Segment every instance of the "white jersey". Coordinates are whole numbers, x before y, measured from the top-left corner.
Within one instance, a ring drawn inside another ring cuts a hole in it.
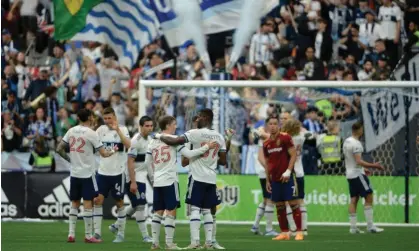
[[[185,168],[188,172],[188,178],[192,175],[190,170],[189,165],[186,166],[182,168]],[[192,150],[193,147],[192,146],[190,142],[184,144],[186,148]]]
[[[305,132],[300,132],[300,134],[292,137],[293,141],[295,147],[297,152],[297,156],[296,161],[294,166],[294,170],[296,175],[296,177],[301,178],[299,177],[304,177],[304,172],[302,160],[302,151],[303,145],[305,141]]]
[[[258,158],[260,149],[261,150],[263,150],[263,140],[259,139],[258,142],[258,151],[256,155],[256,160],[258,161],[255,161],[255,171],[256,169],[259,177],[259,179],[266,179],[266,171],[262,164],[260,162]]]
[[[148,165],[152,163],[153,169],[153,187],[160,187],[169,186],[178,181],[177,170],[177,153],[179,152],[183,155],[188,158],[196,157],[203,154],[210,148],[206,145],[195,150],[190,150],[185,147],[185,145],[170,146],[158,139],[153,139],[148,146],[146,164]],[[176,136],[170,135],[166,135],[169,136],[174,137]]]
[[[195,158],[191,158],[189,164],[192,176],[194,180],[206,183],[212,184],[216,184],[216,170],[218,166],[219,152],[226,152],[226,144],[223,136],[219,133],[214,130],[206,128],[199,129],[193,129],[189,131],[184,134],[186,141],[192,143],[193,149],[197,149],[207,142],[211,141],[215,141],[218,143],[218,147],[209,151],[202,156]]]
[[[142,137],[140,133],[138,133],[134,135],[134,136],[131,140],[131,146],[128,152],[128,156],[134,158],[135,160],[135,174],[136,180],[137,182],[146,183],[147,181],[147,167],[145,164],[145,159],[148,147],[148,145],[151,141],[153,139],[149,136],[146,138]],[[127,179],[127,182],[129,182],[129,176],[128,169],[126,169],[127,171],[126,175]]]
[[[82,178],[89,178],[94,174],[95,170],[95,161],[96,163],[95,150],[100,149],[103,145],[100,141],[98,136],[96,132],[88,127],[80,125],[70,128],[64,136],[62,140],[69,145],[69,154],[71,166],[70,173],[71,177]]]
[[[352,179],[358,177],[362,174],[365,174],[364,169],[363,167],[357,165],[354,155],[355,154],[362,154],[364,150],[362,145],[360,141],[351,136],[344,141],[343,147],[343,151],[345,160],[346,176],[348,179]]]
[[[100,157],[100,161],[99,166],[98,173],[102,175],[113,176],[119,175],[125,172],[127,165],[127,155],[126,150],[123,144],[121,139],[115,130],[110,129],[107,125],[101,125],[96,131],[101,141],[106,149],[111,150],[116,146],[118,147],[118,151],[110,157],[106,158]],[[129,138],[129,134],[128,130],[125,126],[119,125],[120,129],[125,137]]]

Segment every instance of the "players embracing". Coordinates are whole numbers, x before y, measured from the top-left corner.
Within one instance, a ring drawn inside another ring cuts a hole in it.
[[[270,134],[269,138],[264,142],[263,147],[264,155],[266,162],[267,168],[265,169],[267,178],[266,183],[266,190],[271,193],[271,199],[276,204],[281,232],[277,237],[273,238],[273,240],[289,240],[290,238],[289,224],[287,219],[286,204],[287,202],[291,207],[293,216],[297,229],[295,240],[303,240],[304,236],[302,232],[302,223],[300,206],[300,202],[298,198],[298,187],[294,171],[294,167],[297,157],[297,151],[295,147],[291,135],[279,131],[279,120],[278,116],[272,116],[268,119],[267,127]]]

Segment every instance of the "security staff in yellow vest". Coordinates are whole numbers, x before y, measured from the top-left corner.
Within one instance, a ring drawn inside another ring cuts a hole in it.
[[[47,142],[40,136],[39,136],[35,139],[34,144],[34,149],[31,153],[30,159],[29,160],[29,164],[33,166],[33,171],[38,172],[54,172],[55,170],[55,160],[53,155],[49,150],[47,146]]]
[[[341,149],[342,143],[341,137],[339,136],[340,130],[340,126],[338,122],[332,121],[327,122],[327,133],[319,135],[316,142],[317,144],[317,148],[321,156],[321,163],[320,174],[343,174],[345,170],[344,169],[342,161]]]

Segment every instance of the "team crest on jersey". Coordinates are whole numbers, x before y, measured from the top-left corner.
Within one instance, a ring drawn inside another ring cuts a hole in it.
[[[217,206],[217,213],[221,212],[226,206],[230,207],[234,207],[238,204],[240,197],[240,190],[239,186],[234,185],[230,185],[224,181],[222,180],[217,180],[216,187],[217,185],[217,194],[218,198],[221,202],[221,204]]]

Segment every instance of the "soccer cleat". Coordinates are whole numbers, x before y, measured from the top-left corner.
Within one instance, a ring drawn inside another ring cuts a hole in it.
[[[376,227],[377,226],[374,226],[366,231],[370,232],[368,233],[379,233],[384,231],[384,229]]]
[[[147,236],[143,238],[143,242],[146,243],[153,243],[153,239],[151,237]]]
[[[110,231],[114,234],[117,234],[118,230],[118,229],[115,224],[113,224],[108,227]]]
[[[124,237],[118,234],[117,236],[116,234],[116,238],[113,240],[113,243],[120,243],[124,242]]]
[[[263,235],[268,236],[277,236],[279,233],[274,230],[272,230],[267,232]]]
[[[301,241],[304,240],[304,234],[302,232],[298,232],[295,237],[296,242],[297,241]]]
[[[165,249],[168,250],[184,250],[176,245],[178,244],[172,243],[168,244],[167,243]]]
[[[191,244],[187,247],[183,249],[192,250],[199,250],[203,248],[200,244]]]
[[[260,229],[254,226],[253,225],[250,231],[256,235],[258,235],[262,233],[258,230]]]
[[[101,239],[97,239],[94,237],[90,237],[92,238],[85,238],[85,243],[101,243],[102,241]]]
[[[68,236],[67,242],[70,243],[74,243],[75,241],[75,237],[73,236]]]
[[[222,246],[221,246],[216,240],[212,242],[212,246],[215,248],[213,249],[224,250],[226,249]]]
[[[271,239],[273,240],[290,240],[290,234],[288,233],[280,233],[279,235],[274,238]]]
[[[93,237],[94,238],[98,240],[103,241],[101,235],[100,235],[96,233],[95,233]]]
[[[363,231],[358,228],[351,228],[349,232],[351,233],[349,234],[364,234],[364,231]]]
[[[213,243],[207,243],[204,245],[204,249],[209,250],[214,250],[215,249],[213,245],[211,244]]]
[[[153,243],[151,247],[151,250],[159,250],[160,248],[161,247],[157,244],[155,244]]]

